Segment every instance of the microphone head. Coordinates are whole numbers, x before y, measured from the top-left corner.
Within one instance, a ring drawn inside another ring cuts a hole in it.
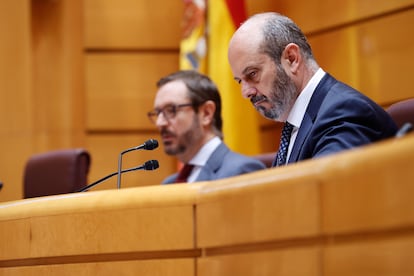
[[[143,146],[145,147],[142,147],[146,150],[152,150],[158,147],[158,141],[154,139],[150,139],[146,141]]]
[[[144,170],[154,170],[158,168],[159,166],[159,164],[157,160],[150,160],[144,163],[146,164],[142,165],[144,166]]]

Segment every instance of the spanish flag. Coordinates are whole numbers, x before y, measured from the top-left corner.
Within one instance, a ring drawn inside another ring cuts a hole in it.
[[[247,17],[244,0],[209,0],[207,16],[208,18],[208,43],[207,50],[208,66],[207,73],[212,80],[216,83],[220,91],[222,99],[223,130],[224,136],[224,140],[229,147],[235,151],[248,155],[259,154],[261,151],[259,138],[259,119],[257,113],[248,100],[243,98],[241,94],[241,87],[234,79],[228,61],[227,54],[229,42],[236,29]]]
[[[180,46],[180,70],[196,70],[207,75],[207,48],[206,25],[206,4],[205,0],[183,0],[184,6],[184,12],[182,22],[183,31]]]

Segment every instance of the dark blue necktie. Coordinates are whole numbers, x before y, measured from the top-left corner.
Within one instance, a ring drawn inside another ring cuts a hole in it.
[[[275,162],[274,163],[275,166],[281,166],[286,164],[286,161],[289,144],[292,131],[294,126],[288,122],[286,120],[286,122],[283,128],[281,138],[279,149],[277,153]]]

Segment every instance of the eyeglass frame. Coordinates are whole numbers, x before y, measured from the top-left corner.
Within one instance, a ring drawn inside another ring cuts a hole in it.
[[[192,103],[188,103],[184,104],[168,104],[165,106],[161,108],[155,109],[151,111],[148,112],[147,115],[150,121],[155,124],[157,120],[161,113],[162,113],[165,119],[165,120],[169,121],[171,119],[175,118],[176,115],[180,108],[190,106],[194,108],[196,104]],[[167,116],[165,110],[169,108],[173,109],[169,111],[171,114]]]

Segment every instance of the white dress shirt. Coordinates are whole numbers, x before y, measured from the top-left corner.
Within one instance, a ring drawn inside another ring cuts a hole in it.
[[[294,126],[291,136],[287,155],[286,162],[288,161],[296,138],[305,113],[310,101],[314,91],[321,80],[325,74],[324,70],[320,67],[304,88],[299,95],[292,108],[288,116],[287,121]]]

